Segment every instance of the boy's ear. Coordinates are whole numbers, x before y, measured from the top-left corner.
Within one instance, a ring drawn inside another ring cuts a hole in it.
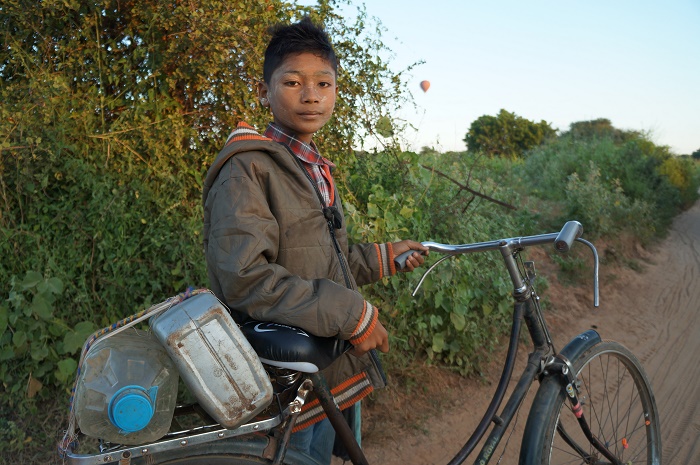
[[[264,81],[260,81],[259,83],[258,81],[257,87],[258,99],[267,98],[267,96],[268,90],[267,85]]]

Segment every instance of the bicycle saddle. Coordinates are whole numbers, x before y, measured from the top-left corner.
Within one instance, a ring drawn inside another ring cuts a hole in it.
[[[332,338],[314,336],[299,328],[271,322],[263,322],[252,320],[241,325],[241,331],[248,340],[262,362],[273,366],[308,373],[314,373],[329,367],[337,358],[353,347],[348,341]]]

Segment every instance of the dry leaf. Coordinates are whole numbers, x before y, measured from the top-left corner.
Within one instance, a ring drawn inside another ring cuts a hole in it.
[[[32,377],[30,372],[27,388],[27,397],[31,399],[31,398],[35,397],[38,392],[43,388],[43,384],[38,380]]]

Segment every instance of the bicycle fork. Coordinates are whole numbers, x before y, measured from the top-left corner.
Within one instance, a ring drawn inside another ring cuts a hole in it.
[[[558,354],[546,365],[544,374],[560,375],[564,380],[566,396],[571,407],[572,412],[576,418],[581,430],[592,446],[613,464],[619,465],[623,465],[621,461],[613,454],[610,451],[592,432],[584,414],[583,409],[578,397],[579,391],[579,385],[570,362],[565,356]],[[557,426],[557,430],[564,441],[578,453],[585,461],[585,463],[595,463],[595,458],[572,439],[559,421]]]

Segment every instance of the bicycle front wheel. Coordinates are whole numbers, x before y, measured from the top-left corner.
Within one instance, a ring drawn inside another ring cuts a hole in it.
[[[576,359],[571,361],[579,382],[579,399],[592,434],[623,464],[661,465],[661,440],[658,414],[650,383],[636,357],[621,344],[609,340],[595,345]],[[520,463],[533,465],[566,464],[607,464],[612,463],[597,450],[585,436],[572,410],[561,381],[555,377],[547,377],[542,383],[535,398],[526,426],[527,433],[522,445]]]

